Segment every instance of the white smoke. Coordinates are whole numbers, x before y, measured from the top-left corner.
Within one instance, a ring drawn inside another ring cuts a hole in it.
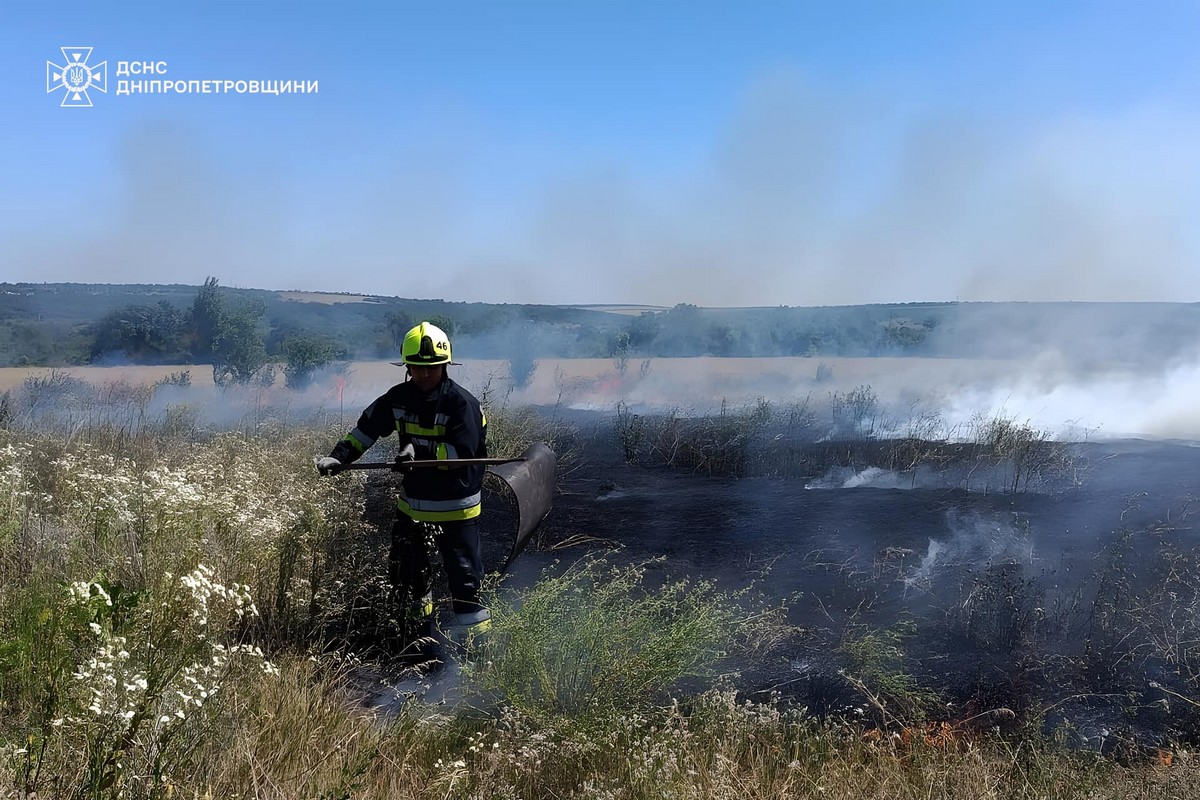
[[[917,565],[902,579],[908,588],[928,586],[940,573],[951,569],[969,567],[980,571],[1001,563],[1032,563],[1034,559],[1033,537],[1022,519],[1011,516],[970,514],[961,515],[955,509],[947,513],[949,534],[943,538],[929,540],[926,552]]]

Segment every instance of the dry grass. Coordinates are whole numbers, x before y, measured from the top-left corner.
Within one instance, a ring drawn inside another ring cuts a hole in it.
[[[287,301],[307,303],[330,304],[374,302],[378,299],[370,296],[347,294],[292,291],[278,292],[280,298]]]
[[[650,391],[677,389],[672,398],[663,399],[668,405],[683,397],[720,401],[723,395],[737,400],[771,386],[790,389],[817,386],[817,367],[823,365],[827,377],[820,381],[821,390],[849,391],[864,383],[899,391],[910,390],[926,397],[931,386],[942,390],[991,382],[1029,371],[1028,362],[980,359],[867,358],[803,358],[797,357],[741,358],[652,358],[650,375],[640,382],[650,384]],[[537,372],[527,392],[544,402],[557,396],[560,389],[555,377],[560,375],[568,381],[582,381],[589,391],[610,392],[614,401],[635,388],[640,377],[631,369],[624,380],[598,388],[593,384],[618,378],[611,358],[587,359],[539,359]],[[204,385],[205,374],[212,372],[206,365],[167,365],[159,366],[87,367],[59,368],[92,383],[119,381],[150,383],[173,372],[190,369],[198,385]],[[350,362],[352,383],[382,389],[402,378],[402,372],[384,360]],[[464,365],[451,373],[468,384],[485,381],[489,375],[507,375],[506,361],[473,359],[463,352]],[[18,387],[28,376],[49,373],[49,368],[11,368],[0,368],[0,391]]]
[[[0,432],[0,796],[51,798],[645,798],[1188,798],[1200,796],[1197,760],[1188,748],[1128,754],[1125,762],[1070,750],[1035,726],[1004,733],[967,724],[925,727],[897,718],[883,731],[835,719],[822,720],[781,702],[747,703],[730,690],[709,690],[677,699],[610,703],[601,717],[580,722],[578,709],[517,709],[501,693],[488,708],[408,709],[390,718],[363,709],[351,680],[357,666],[346,653],[324,654],[331,628],[369,618],[381,593],[382,553],[367,548],[360,484],[317,479],[309,460],[336,432],[256,421],[252,428],[193,438],[191,431],[148,418],[137,431],[88,428],[91,410],[80,409],[81,426],[65,432]],[[1194,590],[1192,561],[1175,559],[1163,591]],[[863,642],[879,650],[879,641],[858,637],[858,673],[880,690]],[[530,418],[517,415],[505,425],[513,442],[535,434]],[[1196,662],[1190,639],[1163,646],[1190,670]],[[681,601],[672,607],[686,615],[711,614]],[[510,604],[514,614],[537,611],[518,597]],[[219,647],[241,651],[242,661],[222,660]],[[537,635],[552,640],[565,627],[545,626]],[[1164,598],[1146,597],[1146,608],[1164,608]],[[662,608],[614,601],[615,609]],[[600,648],[608,625],[592,624]],[[1112,615],[1112,631],[1128,626]]]
[[[670,310],[666,307],[658,306],[636,305],[587,305],[578,307],[594,311],[599,311],[614,314],[632,316],[638,316],[646,312],[660,312]]]
[[[777,800],[796,797],[895,800],[935,800],[1193,798],[1200,787],[1200,773],[1192,752],[1165,752],[1135,764],[1118,764],[1091,754],[1071,753],[1045,741],[1001,739],[987,734],[935,735],[879,732],[837,723],[822,723],[797,710],[739,702],[734,694],[718,691],[612,721],[604,731],[584,733],[567,725],[533,721],[509,709],[487,717],[471,713],[424,718],[408,712],[382,719],[357,706],[346,682],[347,664],[297,659],[282,662],[280,676],[236,686],[225,725],[197,743],[188,768],[165,779],[151,793],[132,786],[126,797],[285,798],[603,798],[612,800],[746,798]],[[37,796],[69,796],[65,779],[58,790]]]

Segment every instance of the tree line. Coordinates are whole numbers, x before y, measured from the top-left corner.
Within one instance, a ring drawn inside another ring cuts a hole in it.
[[[230,289],[211,276],[199,287],[117,287],[84,285],[12,286],[31,296],[5,291],[27,302],[24,307],[0,297],[0,365],[206,364],[212,366],[215,380],[222,385],[272,377],[272,370],[281,370],[289,385],[303,386],[315,372],[339,361],[396,357],[406,330],[424,318],[444,328],[452,337],[457,351],[476,359],[507,359],[531,372],[535,359],[584,357],[628,359],[656,357],[798,355],[873,355],[917,351],[937,324],[936,318],[914,320],[889,314],[885,325],[862,311],[807,309],[704,309],[688,304],[632,315],[561,306],[531,306],[374,298],[377,302],[331,304],[282,300],[276,291]],[[84,304],[96,292],[108,309],[97,318],[87,319]],[[170,298],[119,305],[120,299],[139,295]]]
[[[199,286],[121,286],[78,284],[0,284],[0,366],[65,366],[75,364],[208,364],[220,384],[245,382],[281,369],[289,384],[301,386],[318,370],[345,360],[395,359],[405,332],[423,318],[450,332],[458,358],[509,360],[517,373],[531,374],[537,359],[578,358],[648,359],[658,357],[846,357],[919,356],[1021,358],[1053,348],[1069,357],[1095,361],[1159,362],[1190,353],[1200,339],[1200,304],[922,303],[829,307],[702,308],[688,304],[634,314],[584,307],[495,304],[358,296],[339,302],[319,302],[293,293],[223,287],[214,277]]]
[[[345,347],[333,338],[298,330],[269,329],[265,323],[266,304],[258,298],[242,299],[222,290],[216,277],[209,277],[198,291],[190,307],[182,308],[162,300],[152,305],[132,304],[109,312],[94,325],[88,362],[98,365],[117,363],[162,364],[211,364],[215,384],[223,386],[267,378],[273,381],[280,362],[288,387],[305,388],[315,372],[346,356]]]

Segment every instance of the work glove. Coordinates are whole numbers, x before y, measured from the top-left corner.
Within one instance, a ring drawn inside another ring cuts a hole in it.
[[[394,460],[392,470],[398,472],[403,470],[404,464],[415,460],[415,446],[410,442],[403,448],[399,452]]]
[[[320,475],[325,476],[334,475],[341,471],[344,465],[339,459],[327,456],[315,460],[315,466]]]

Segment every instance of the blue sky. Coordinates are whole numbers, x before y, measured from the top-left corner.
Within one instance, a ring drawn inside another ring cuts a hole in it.
[[[370,4],[5,4],[0,23],[0,280],[198,283],[215,274],[225,285],[352,292],[490,302],[804,305],[951,300],[1200,300],[1200,3],[922,3],[508,2]],[[115,95],[119,61],[165,61],[174,80],[317,80],[317,95]],[[60,108],[62,94],[45,91],[45,61],[61,61],[60,46],[93,46],[91,62],[108,61],[110,89],[89,108]]]

